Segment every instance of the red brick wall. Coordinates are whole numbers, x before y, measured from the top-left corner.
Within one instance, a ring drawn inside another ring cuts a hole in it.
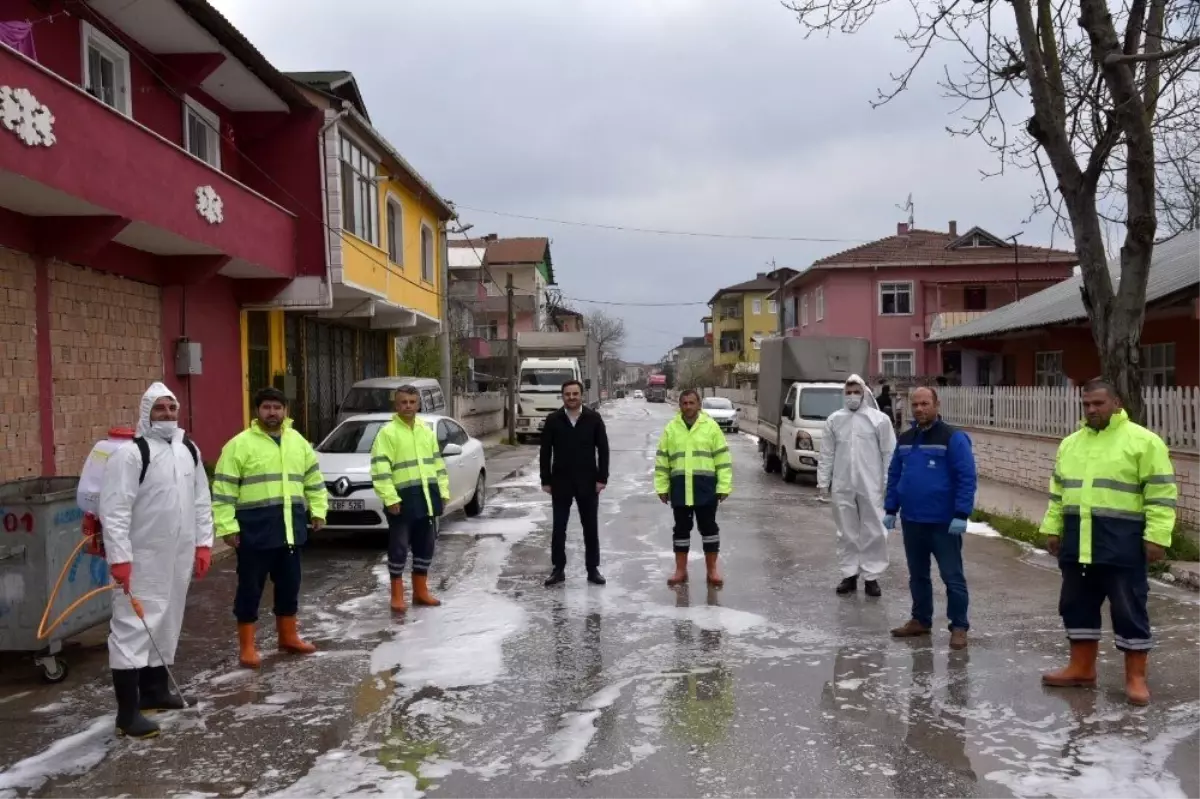
[[[139,400],[151,382],[161,379],[163,373],[160,288],[56,261],[50,265],[50,335],[53,365],[55,472],[61,476],[77,476],[95,441],[105,437],[110,426],[137,424]]]
[[[0,248],[0,482],[38,476],[41,470],[41,450],[39,421],[35,329],[35,293],[36,267],[32,258],[14,250]]]

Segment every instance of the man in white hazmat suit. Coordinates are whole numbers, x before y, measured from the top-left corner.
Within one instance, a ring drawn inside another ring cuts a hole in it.
[[[883,523],[883,505],[889,465],[896,446],[895,432],[888,416],[866,404],[867,386],[859,375],[850,375],[844,386],[844,409],[835,412],[827,419],[820,446],[818,485],[821,495],[832,500],[834,521],[837,527],[839,567],[842,579],[836,590],[839,595],[856,592],[858,575],[864,576],[866,595],[876,597],[882,595],[877,580],[888,565],[886,533]]]
[[[187,592],[192,577],[202,578],[208,571],[214,537],[209,485],[198,449],[178,425],[178,401],[165,385],[155,382],[141,399],[137,438],[118,449],[109,459],[99,499],[99,511],[107,559],[114,579],[128,596],[115,596],[108,647],[118,708],[117,733],[144,739],[158,734],[158,725],[144,716],[141,711],[180,709],[195,702],[172,691],[166,667],[173,665],[182,623]],[[144,608],[145,627],[134,611],[130,598],[136,598]]]

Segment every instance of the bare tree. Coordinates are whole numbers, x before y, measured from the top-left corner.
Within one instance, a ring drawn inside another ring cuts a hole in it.
[[[617,355],[626,338],[626,331],[623,319],[612,316],[600,310],[584,315],[584,325],[586,329],[597,343],[600,351]]]
[[[1143,418],[1139,359],[1148,272],[1164,199],[1178,195],[1164,192],[1156,177],[1163,160],[1155,145],[1195,134],[1200,116],[1200,4],[1193,0],[908,0],[916,19],[898,36],[914,54],[907,67],[891,77],[891,86],[880,91],[875,105],[888,103],[907,89],[919,68],[936,48],[947,43],[966,56],[960,73],[944,67],[940,85],[961,103],[963,124],[950,133],[980,138],[999,155],[1000,172],[1009,167],[1036,169],[1043,182],[1034,210],[1051,209],[1057,222],[1073,236],[1083,278],[1082,295],[1105,377],[1114,382],[1133,418]],[[784,0],[808,32],[856,33],[890,0]],[[1110,218],[1124,225],[1118,286],[1107,269],[1104,224]],[[1188,214],[1163,213],[1167,236],[1187,224]],[[1021,120],[1011,122],[1005,115],[1022,106]],[[1195,164],[1175,155],[1171,163]]]

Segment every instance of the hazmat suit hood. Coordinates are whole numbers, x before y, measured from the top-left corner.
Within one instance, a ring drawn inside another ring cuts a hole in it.
[[[862,388],[863,392],[863,396],[860,405],[856,406],[846,405],[847,409],[852,411],[856,411],[860,408],[866,406],[866,397],[872,394],[866,383],[858,374],[851,374],[845,382],[845,385],[856,384]]]
[[[159,435],[150,418],[151,411],[156,401],[161,398],[168,397],[178,402],[177,398],[162,382],[155,382],[147,390],[141,399],[138,425],[137,427],[138,435],[142,437],[156,437],[169,439],[174,437],[174,432],[169,436]]]

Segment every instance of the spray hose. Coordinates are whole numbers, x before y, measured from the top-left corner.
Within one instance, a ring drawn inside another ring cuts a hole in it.
[[[66,576],[83,547],[89,543],[90,536],[84,536],[67,559],[49,597],[36,635],[39,640],[49,637],[53,631],[63,624],[76,609],[95,597],[121,587],[116,583],[110,583],[87,592],[72,603],[47,627],[47,620]],[[140,602],[131,595],[130,601],[137,616],[144,619],[144,611]]]

